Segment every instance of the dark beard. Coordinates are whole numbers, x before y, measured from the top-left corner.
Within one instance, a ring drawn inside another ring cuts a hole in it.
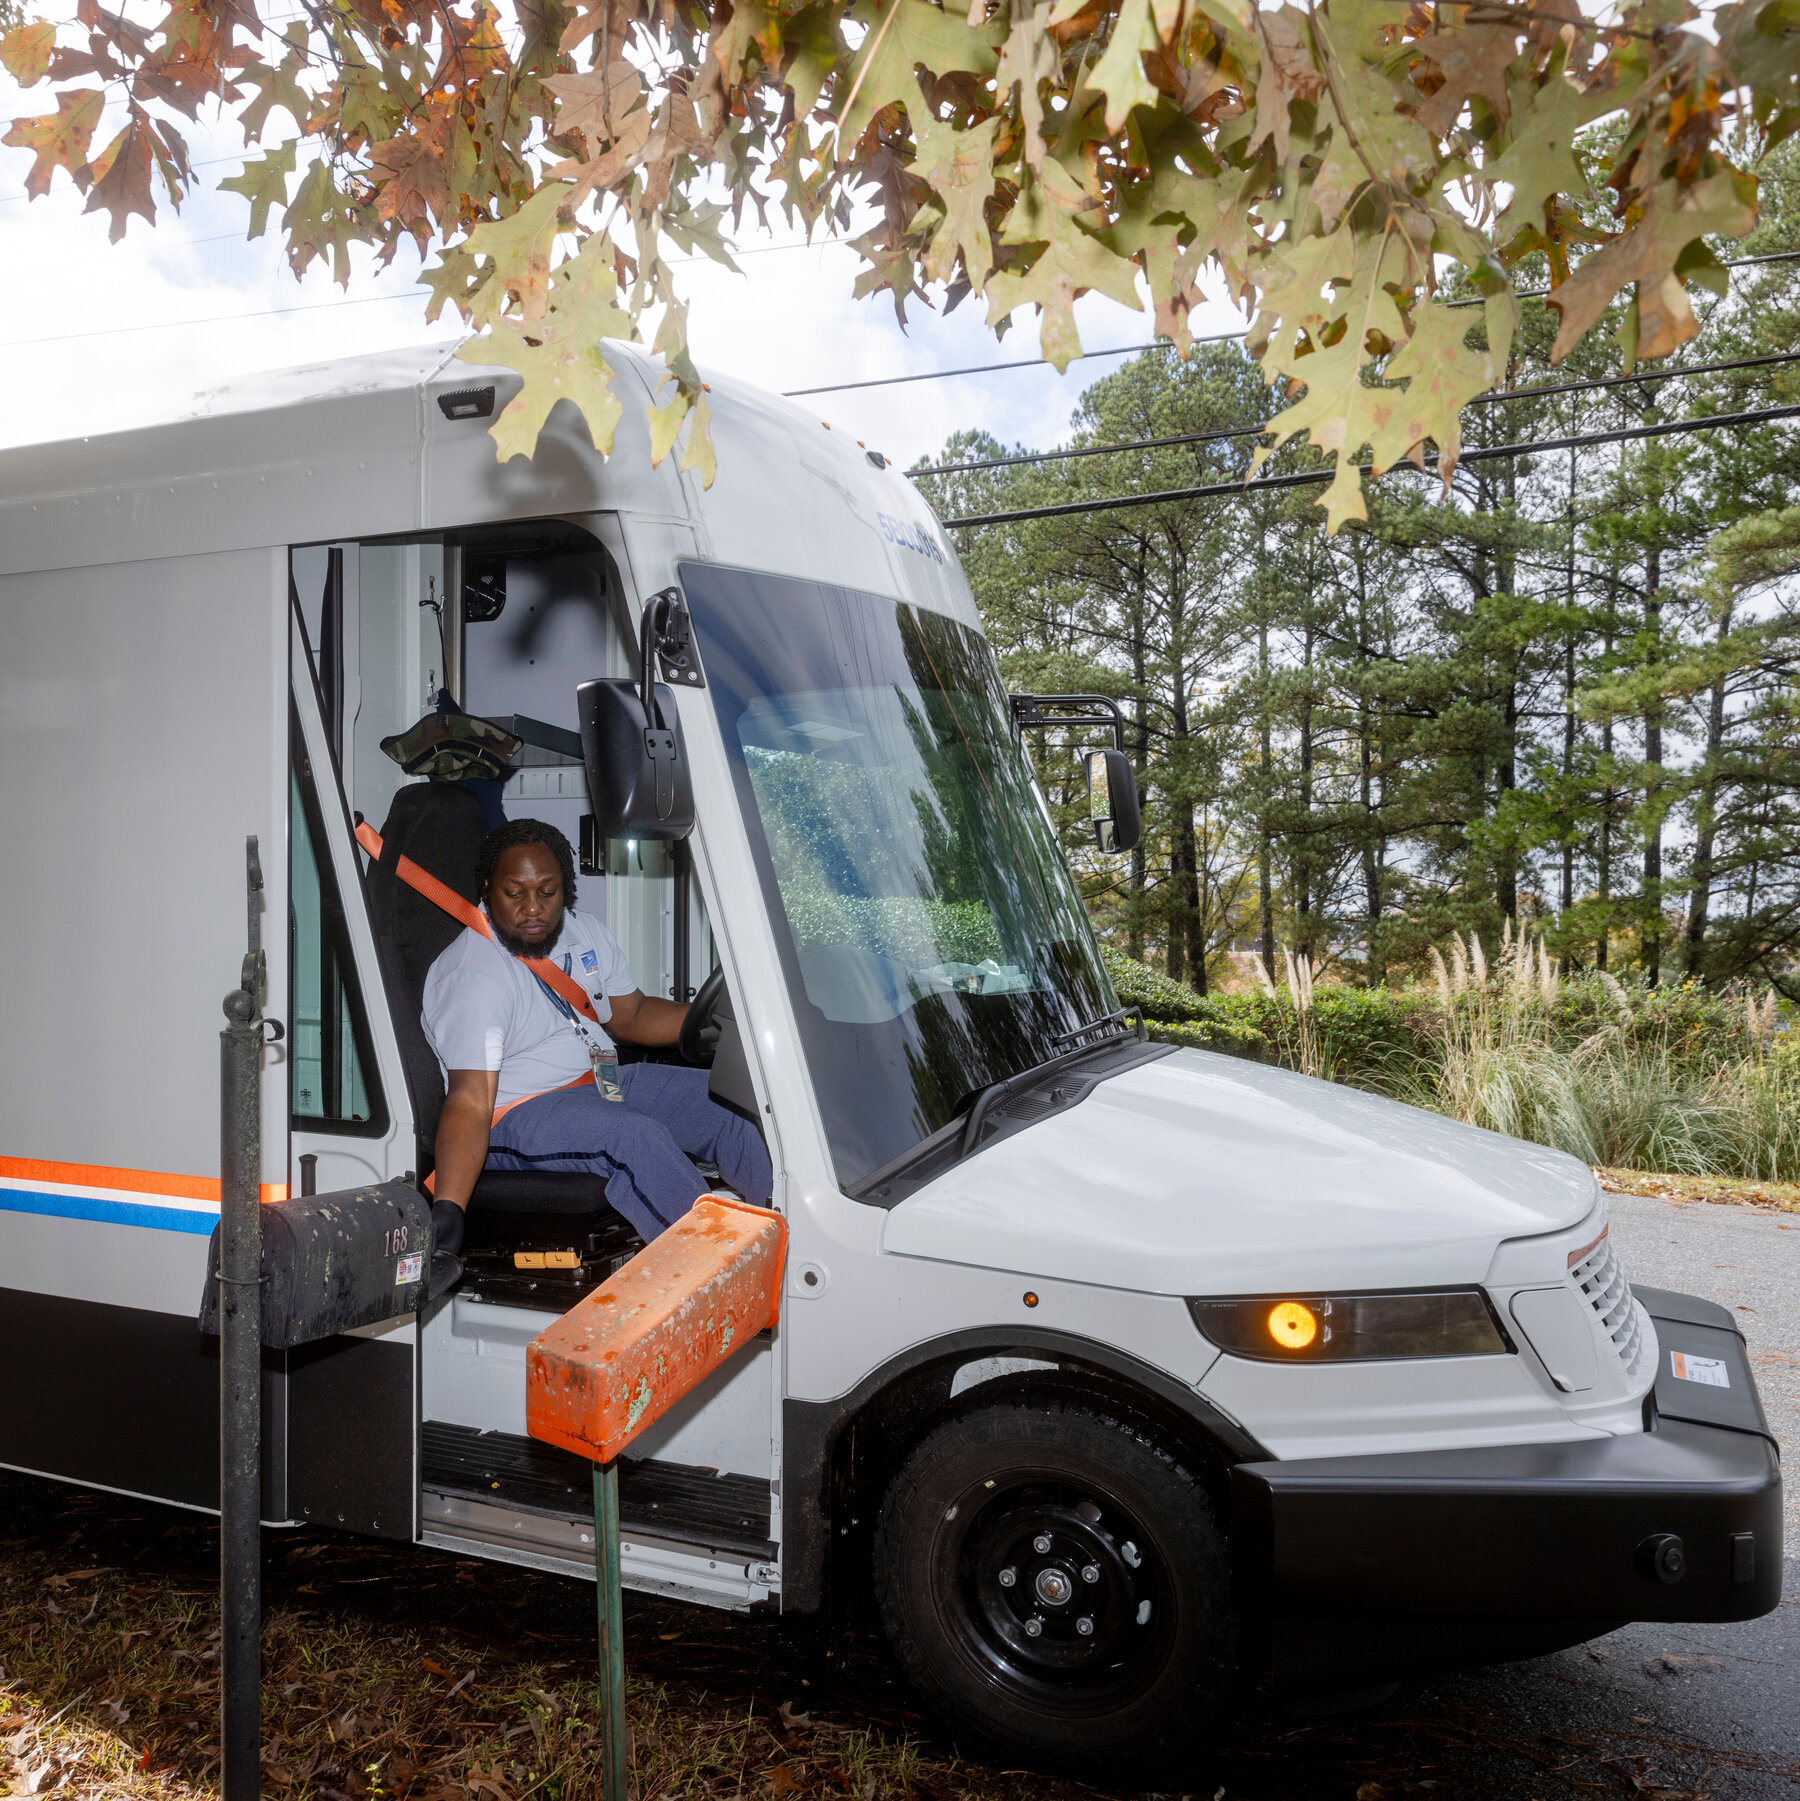
[[[490,917],[489,922],[495,941],[512,956],[523,959],[546,958],[552,954],[562,935],[565,916],[558,919],[556,930],[550,937],[538,944],[534,945],[511,934]]]

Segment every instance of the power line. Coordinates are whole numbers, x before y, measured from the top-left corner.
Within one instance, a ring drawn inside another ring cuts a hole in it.
[[[1037,358],[821,386],[785,392],[784,397],[793,398],[1010,370],[1043,366],[1045,358]],[[1160,339],[1143,344],[1079,353],[1075,361],[1154,351],[1166,351],[1176,348],[1170,340]],[[1800,250],[1721,262],[1721,267],[1732,268],[1800,259]],[[1191,339],[1196,344],[1241,340],[1250,334],[1247,328]],[[1545,298],[1552,290],[1532,290],[1519,294],[1519,298]],[[1486,302],[1480,299],[1445,303],[1452,307],[1482,305]]]
[[[1728,269],[1800,260],[1800,250],[1765,254],[1744,258],[1720,260],[1719,266]],[[1520,299],[1546,299],[1554,293],[1555,289],[1515,290],[1515,296]],[[1445,302],[1446,308],[1464,308],[1486,305],[1486,299],[1481,297]]]
[[[212,316],[208,318],[181,320],[98,329],[91,331],[18,341],[4,348],[12,349],[107,336],[175,329],[268,317],[342,309],[362,305],[418,298],[430,290],[414,289],[405,292],[331,301],[310,305],[274,308]]]
[[[1068,460],[1142,450],[1266,435],[1270,427],[1265,424],[1240,428],[1225,428],[1158,438],[1121,441],[1105,445],[1032,453],[907,471],[914,480],[925,477]],[[1798,361],[1800,351],[1633,373],[1560,384],[1546,384],[1480,394],[1466,404],[1471,407],[1501,403],[1528,397],[1543,397]]]
[[[1057,504],[941,521],[946,528],[975,527],[1086,513],[1113,511],[1188,500],[1234,496],[1331,481],[1337,472],[1328,468],[1241,482],[1221,482],[1176,490]],[[1463,450],[1459,464],[1752,424],[1800,416],[1800,403],[1771,409],[1683,420],[1590,434]],[[1370,465],[1356,465],[1360,473],[1369,474]],[[1394,469],[1413,466],[1402,461]]]
[[[1043,366],[1045,359],[1040,357],[1009,362],[849,382],[784,392],[783,397],[790,398],[879,387],[1021,368]],[[1172,348],[1172,344],[1164,339],[1147,344],[1133,345],[1080,353],[1074,360],[1085,360]],[[1247,335],[1247,329],[1194,339],[1195,343],[1219,342],[1240,339]]]

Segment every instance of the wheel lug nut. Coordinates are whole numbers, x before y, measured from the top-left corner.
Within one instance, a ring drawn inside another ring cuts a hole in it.
[[[1098,1566],[1093,1564],[1087,1564],[1081,1570],[1082,1581],[1089,1584],[1095,1584],[1099,1582],[1101,1576],[1101,1572]]]
[[[1076,1623],[1076,1631],[1082,1636],[1091,1636],[1094,1630],[1094,1619],[1090,1616],[1081,1616]]]
[[[1004,1588],[1010,1588],[1015,1585],[1017,1578],[1015,1569],[1009,1566],[1000,1570],[998,1578],[999,1584]]]
[[[1052,1540],[1048,1534],[1038,1534],[1033,1541],[1033,1548],[1039,1555],[1048,1554],[1052,1547]]]
[[[1040,1616],[1033,1616],[1025,1622],[1024,1628],[1026,1635],[1035,1639],[1040,1636],[1043,1630],[1043,1622]]]

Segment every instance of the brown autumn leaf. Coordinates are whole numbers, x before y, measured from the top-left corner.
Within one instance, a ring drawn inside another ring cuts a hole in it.
[[[374,196],[378,216],[395,221],[415,236],[422,246],[429,240],[435,221],[444,216],[450,206],[444,139],[448,118],[441,114],[429,118],[420,130],[370,146],[369,158],[372,171],[383,179]]]
[[[1755,178],[1725,170],[1682,192],[1673,181],[1660,184],[1648,195],[1640,221],[1588,257],[1548,299],[1560,320],[1551,360],[1561,362],[1599,319],[1614,296],[1628,284],[1637,283],[1634,341],[1626,344],[1627,365],[1668,355],[1699,330],[1676,264],[1684,251],[1706,235],[1742,236],[1756,221]]]
[[[1499,122],[1506,123],[1510,107],[1504,72],[1518,57],[1520,30],[1511,24],[1471,24],[1450,32],[1436,31],[1418,41],[1414,49],[1436,67],[1442,82],[1415,114],[1420,124],[1435,136],[1443,137],[1454,128],[1464,107],[1473,95],[1486,99]]]
[[[93,164],[93,185],[85,211],[105,210],[111,214],[110,239],[115,244],[124,237],[129,217],[136,214],[154,223],[155,206],[150,187],[154,160],[151,120],[134,101],[129,108],[126,125]]]

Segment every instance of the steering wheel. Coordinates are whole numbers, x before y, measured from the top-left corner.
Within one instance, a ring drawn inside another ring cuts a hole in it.
[[[720,1036],[720,1030],[715,1017],[720,1004],[726,997],[725,974],[721,966],[709,975],[696,994],[682,1023],[677,1042],[677,1049],[685,1063],[708,1068],[713,1062]]]

